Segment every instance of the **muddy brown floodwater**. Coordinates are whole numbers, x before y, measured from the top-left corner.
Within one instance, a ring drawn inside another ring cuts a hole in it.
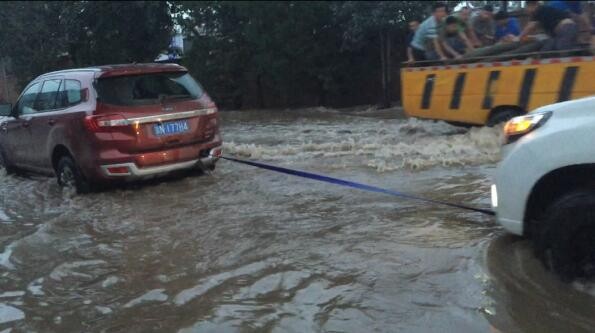
[[[76,197],[59,189],[52,178],[0,176],[0,332],[471,332],[592,332],[595,327],[595,288],[589,283],[565,285],[543,270],[532,255],[528,241],[505,234],[488,216],[324,184],[221,161],[213,175],[185,177],[131,186],[102,193]],[[499,155],[498,130],[485,128],[461,129],[442,123],[401,118],[396,109],[380,112],[363,109],[341,112],[321,108],[286,112],[227,112],[222,114],[226,153],[432,197],[489,208],[489,185]]]

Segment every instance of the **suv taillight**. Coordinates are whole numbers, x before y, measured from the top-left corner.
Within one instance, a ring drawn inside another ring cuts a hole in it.
[[[111,114],[109,115],[101,115],[89,116],[85,117],[85,125],[88,130],[92,132],[104,132],[117,131],[121,130],[125,128],[131,128],[131,124],[129,120],[118,114]]]

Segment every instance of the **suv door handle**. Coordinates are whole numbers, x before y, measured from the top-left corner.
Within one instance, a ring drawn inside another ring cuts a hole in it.
[[[49,119],[48,122],[49,125],[52,126],[56,123],[56,120],[54,119]]]
[[[22,127],[26,127],[25,128],[30,126],[30,122],[28,121],[23,121],[21,124]]]

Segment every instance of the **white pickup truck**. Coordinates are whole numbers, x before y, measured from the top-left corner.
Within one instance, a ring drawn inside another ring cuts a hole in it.
[[[568,281],[578,278],[595,277],[595,96],[581,99],[542,107],[524,116],[514,118],[505,124],[505,141],[502,152],[504,157],[499,165],[492,191],[492,205],[496,213],[498,222],[511,233],[526,236],[532,239],[536,254],[547,268],[555,272],[564,280]]]

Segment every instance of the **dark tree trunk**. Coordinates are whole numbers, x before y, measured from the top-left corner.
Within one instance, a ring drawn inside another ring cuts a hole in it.
[[[379,33],[380,41],[381,69],[381,95],[380,108],[386,108],[390,107],[390,46],[391,48],[390,41],[388,30],[384,30]]]
[[[240,93],[236,93],[234,97],[233,98],[233,103],[234,109],[239,110],[243,107],[243,95]]]
[[[320,106],[324,106],[326,103],[326,98],[327,92],[324,86],[324,85],[323,81],[319,79],[318,81],[317,79],[318,93],[318,101],[317,105]]]
[[[259,74],[258,73],[256,82],[257,86],[257,95],[259,108],[265,108],[265,104],[263,90],[262,83],[261,74]]]
[[[386,81],[385,62],[386,62],[385,55],[385,50],[384,35],[382,31],[379,33],[380,49],[380,56],[381,64],[380,68],[381,80],[381,90],[380,103],[380,107],[382,107],[386,104],[385,97],[385,93],[384,95],[386,85]]]
[[[7,78],[5,61],[3,57],[0,57],[0,68],[2,77],[0,79],[2,80],[3,86],[3,97],[0,97],[0,100],[5,101],[9,101],[8,81]]]
[[[386,78],[387,83],[385,89],[386,107],[390,107],[392,100],[393,83],[392,78],[392,57],[391,53],[392,47],[392,35],[389,30],[385,39],[386,43],[386,53],[385,57],[386,61],[386,74],[387,80]]]
[[[406,58],[405,51],[398,48],[395,51],[395,55],[396,67],[392,73],[396,74],[391,84],[393,96],[394,100],[400,105],[402,97],[401,94],[401,64]],[[405,44],[406,38],[406,32],[399,30],[396,35],[396,39],[394,41],[397,45],[401,45]]]

